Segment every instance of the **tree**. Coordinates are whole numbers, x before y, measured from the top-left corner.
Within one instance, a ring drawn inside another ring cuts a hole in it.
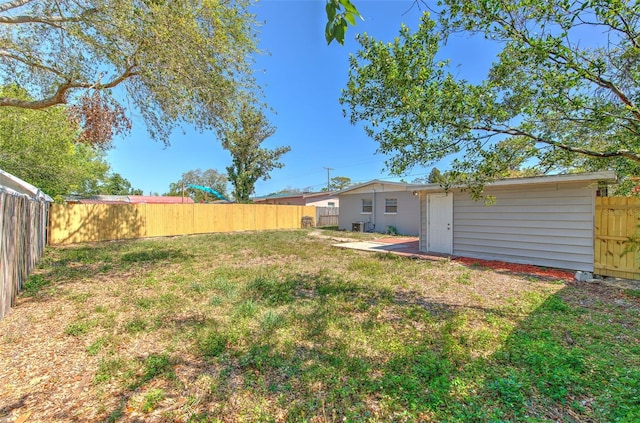
[[[4,0],[0,4],[0,82],[17,84],[30,90],[28,99],[7,95],[0,96],[0,106],[39,110],[62,104],[71,104],[70,113],[84,129],[83,139],[94,144],[108,144],[113,134],[128,128],[124,104],[132,104],[138,108],[152,136],[166,142],[173,127],[182,123],[192,124],[201,130],[214,128],[220,121],[226,119],[238,96],[254,91],[250,55],[256,51],[256,44],[254,15],[248,10],[251,0],[210,1],[206,0],[166,1],[158,0],[103,0],[83,1],[61,0]],[[123,99],[121,93],[126,93],[127,99]]]
[[[169,192],[165,195],[174,196],[180,196],[184,193],[193,199],[196,203],[214,201],[219,199],[211,194],[201,190],[188,187],[189,184],[197,185],[207,187],[216,191],[227,198],[227,189],[228,179],[226,175],[220,173],[214,169],[208,169],[204,171],[197,169],[183,173],[181,179],[175,183],[170,183]]]
[[[65,195],[94,193],[95,189],[106,179],[109,166],[105,160],[103,152],[77,142],[78,128],[69,121],[64,110],[59,106],[40,111],[6,107],[0,109],[0,168],[30,183],[57,200],[61,200]],[[15,86],[0,87],[0,95],[8,95],[18,98],[28,99],[27,92]]]
[[[444,182],[444,177],[437,167],[433,167],[428,176],[427,181],[430,184],[440,184]]]
[[[305,192],[309,192],[302,189],[289,186],[275,192],[268,194],[269,196],[278,195],[291,195],[302,194]]]
[[[134,189],[131,184],[128,180],[117,173],[113,173],[108,176],[106,180],[98,190],[98,194],[117,195],[143,195],[143,191],[140,189]]]
[[[244,103],[238,108],[236,117],[227,123],[219,133],[222,145],[232,156],[232,165],[226,168],[229,179],[233,187],[233,195],[238,203],[248,203],[255,190],[255,184],[259,179],[266,180],[270,178],[270,173],[273,169],[281,168],[285,165],[279,161],[280,157],[291,150],[290,146],[278,147],[272,150],[260,147],[265,140],[276,132],[276,128],[270,125],[263,112],[252,105]]]
[[[352,185],[351,178],[341,176],[337,176],[330,179],[329,189],[323,187],[322,191],[340,191]]]
[[[586,169],[616,169],[621,175],[638,172],[640,161],[640,91],[638,85],[640,77],[640,3],[617,0],[552,0],[544,3],[521,0],[476,1],[468,0],[445,0],[437,23],[426,13],[415,33],[403,25],[399,37],[390,43],[379,42],[366,35],[357,37],[362,49],[351,58],[348,84],[341,98],[353,123],[364,122],[366,132],[378,142],[380,152],[393,155],[390,166],[394,173],[401,174],[414,165],[427,165],[450,155],[458,155],[452,162],[451,177],[471,187],[474,195],[481,196],[482,185],[489,180],[506,175],[525,164],[535,173]],[[458,78],[448,70],[448,62],[439,59],[439,49],[451,35],[460,32],[483,35],[490,42],[500,43],[502,50],[482,83],[474,84]]]

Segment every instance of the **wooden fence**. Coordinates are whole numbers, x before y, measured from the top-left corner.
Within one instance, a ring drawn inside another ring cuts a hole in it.
[[[14,304],[16,296],[21,289],[29,274],[43,253],[46,240],[47,202],[32,200],[25,196],[0,191],[0,319],[6,315]]]
[[[49,240],[50,245],[126,239],[236,231],[301,228],[302,216],[315,216],[315,206],[290,206],[255,204],[246,205],[234,204],[121,204],[114,205],[96,204],[53,204],[50,209]]]
[[[640,254],[630,249],[629,238],[640,235],[640,198],[634,197],[596,197],[595,223],[594,258],[594,272],[600,275],[633,279],[640,279]]]
[[[335,226],[339,225],[339,207],[316,207],[316,227]]]

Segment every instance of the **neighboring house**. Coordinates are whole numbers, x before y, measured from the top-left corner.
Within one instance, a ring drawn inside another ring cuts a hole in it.
[[[339,207],[339,200],[335,192],[326,192],[308,193],[280,194],[252,198],[253,203],[258,204],[294,205],[324,207]]]
[[[438,184],[408,186],[408,190],[416,192],[420,201],[420,251],[449,254],[459,256],[586,271],[594,271],[594,227],[595,199],[599,184],[616,182],[615,172],[598,172],[596,173],[557,175],[499,180],[485,186],[483,195],[496,197],[493,205],[485,205],[483,201],[473,201],[468,193],[458,189],[452,189],[446,194]]]
[[[373,180],[369,182],[351,187],[337,193],[340,200],[339,229],[344,230],[362,229],[363,231],[384,233],[391,232],[396,232],[400,234],[418,236],[420,224],[420,205],[418,196],[413,194],[409,184],[377,180]]]
[[[160,196],[119,195],[97,195],[86,198],[72,197],[67,197],[66,202],[70,204],[194,204],[194,200],[190,197]]]

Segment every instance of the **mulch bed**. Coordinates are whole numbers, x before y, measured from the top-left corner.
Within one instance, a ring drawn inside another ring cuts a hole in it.
[[[570,281],[574,281],[574,273],[566,270],[540,267],[532,265],[509,263],[498,261],[483,260],[479,259],[462,257],[457,257],[452,259],[468,266],[475,266],[489,268],[498,272],[506,272],[532,275],[540,277]]]
[[[574,272],[552,268],[547,268],[531,265],[511,263],[493,260],[485,260],[473,258],[459,257],[452,257],[452,260],[468,266],[475,266],[487,268],[500,272],[506,272],[520,274],[525,274],[552,279],[570,281],[574,281]],[[422,256],[427,255],[418,251],[418,238],[414,237],[391,237],[387,238],[376,239],[375,242],[390,244],[411,244],[412,248],[406,248],[401,251],[399,255],[409,255],[414,254]],[[438,257],[435,254],[434,259]]]

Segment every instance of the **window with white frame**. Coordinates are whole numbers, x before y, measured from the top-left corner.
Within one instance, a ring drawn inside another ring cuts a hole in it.
[[[397,213],[397,198],[386,198],[385,201],[385,213],[389,214],[393,214]]]
[[[328,202],[327,205],[327,207],[335,207],[335,202]]]
[[[361,213],[372,213],[373,206],[372,203],[372,199],[368,198],[369,199],[362,199],[362,208]]]

